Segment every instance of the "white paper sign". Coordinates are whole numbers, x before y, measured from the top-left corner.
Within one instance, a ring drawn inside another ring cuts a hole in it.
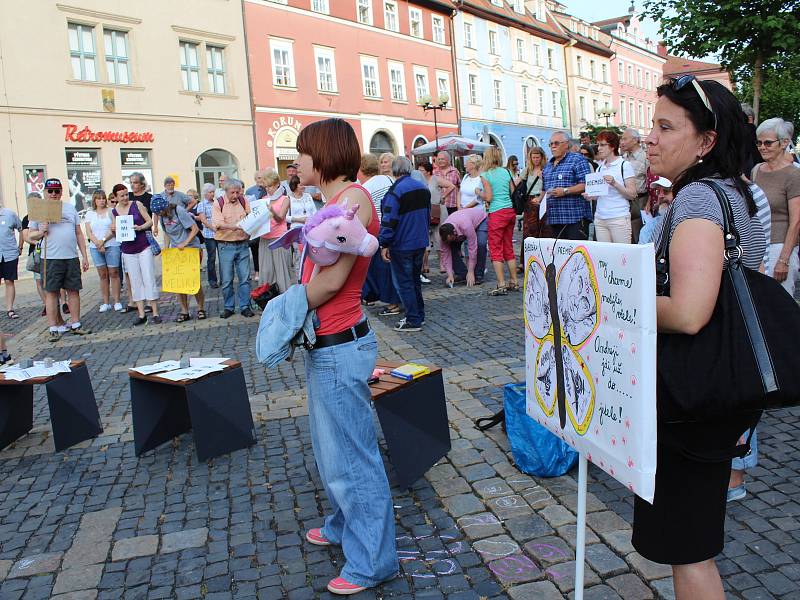
[[[180,367],[180,361],[174,360],[166,360],[154,364],[142,366],[130,369],[144,375],[148,375],[165,371],[177,369]]]
[[[525,242],[526,393],[528,414],[646,501],[653,502],[656,465],[656,315],[654,250],[652,245],[634,245],[527,238]],[[556,306],[551,307],[551,292],[555,292]],[[563,381],[563,402],[560,397],[559,381]],[[555,341],[557,335],[561,341],[560,352]],[[551,278],[545,273],[552,262]],[[557,317],[554,325],[551,309],[555,310]]]
[[[270,214],[268,208],[268,201],[264,199],[259,200],[255,200],[250,203],[251,212],[243,219],[238,224],[249,236],[251,240],[269,233],[271,225]]]
[[[539,219],[544,219],[547,209],[547,202],[548,194],[544,193],[540,202],[539,207]]]
[[[218,365],[207,365],[205,366],[191,367],[174,370],[164,373],[158,375],[159,378],[175,381],[198,379],[211,373],[224,371],[224,366]]]
[[[230,359],[226,358],[199,357],[198,357],[190,357],[189,362],[191,367],[212,366],[223,365],[221,364]]]
[[[585,175],[585,191],[586,195],[594,197],[595,196],[603,196],[608,194],[609,190],[609,184],[605,182],[604,175],[593,173]]]
[[[120,242],[129,242],[135,240],[135,234],[133,216],[131,215],[120,215],[115,217],[116,235],[116,240]]]

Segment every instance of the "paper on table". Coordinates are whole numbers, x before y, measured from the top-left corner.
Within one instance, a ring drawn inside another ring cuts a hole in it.
[[[214,366],[219,365],[230,359],[226,358],[200,357],[190,358],[190,367]]]
[[[604,175],[595,173],[590,173],[585,176],[585,194],[588,196],[603,196],[608,194],[609,190],[609,186],[604,179]]]
[[[197,379],[211,373],[224,371],[224,367],[217,365],[205,365],[207,366],[190,367],[171,371],[157,375],[161,378],[174,381],[192,379]]]
[[[262,199],[254,201],[250,203],[251,212],[237,224],[250,236],[251,240],[269,233],[271,225],[271,216],[268,207],[267,201]]]
[[[54,362],[51,367],[45,367],[43,361],[35,361],[31,367],[24,369],[18,365],[14,365],[4,371],[4,376],[6,380],[19,381],[25,381],[29,379],[44,377],[51,377],[61,373],[69,373],[70,369],[69,365],[71,361],[64,361]]]
[[[130,370],[146,375],[177,369],[180,367],[180,362],[176,360],[168,360],[149,365],[139,366]]]
[[[542,198],[539,205],[539,217],[541,220],[544,216],[546,212],[547,208],[547,201],[548,195],[549,194],[545,193]]]

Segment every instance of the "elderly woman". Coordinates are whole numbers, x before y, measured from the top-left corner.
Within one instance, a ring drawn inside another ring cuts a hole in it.
[[[751,180],[762,189],[768,200],[771,213],[771,237],[768,250],[769,258],[766,267],[766,273],[782,283],[783,287],[793,296],[800,263],[798,259],[798,235],[800,235],[800,170],[786,150],[791,140],[790,128],[787,122],[780,118],[772,118],[761,123],[756,130],[758,149],[764,161],[753,168]]]
[[[217,256],[217,243],[214,236],[216,229],[213,225],[212,221],[213,207],[215,200],[215,186],[210,183],[205,183],[202,188],[202,198],[198,204],[196,220],[202,227],[202,233],[207,254],[207,276],[210,287],[215,289],[219,287],[216,264]]]
[[[380,155],[379,160],[379,170],[380,174],[394,179],[392,171],[392,164],[395,158],[394,154],[387,152]]]
[[[281,192],[281,184],[278,174],[273,170],[269,170],[265,173],[264,178],[267,194],[267,200],[271,217],[270,222],[270,231],[261,237],[258,251],[260,284],[277,285],[280,292],[285,292],[294,282],[292,262],[292,248],[282,248],[270,249],[268,245],[284,234],[288,230],[287,216],[290,206],[290,198]]]
[[[656,246],[664,235],[669,246],[669,295],[657,297],[657,323],[659,333],[697,334],[708,324],[716,307],[724,265],[723,219],[721,206],[713,190],[699,181],[712,178],[725,190],[743,250],[743,263],[749,269],[759,269],[766,243],[751,191],[740,176],[744,157],[745,131],[740,105],[731,92],[715,81],[698,81],[688,74],[658,87],[653,129],[646,139],[652,172],[673,182],[675,197],[667,217],[670,227],[661,230]],[[709,422],[659,422],[654,504],[635,497],[632,545],[644,557],[655,562],[672,565],[674,587],[677,600],[724,600],[725,594],[714,558],[723,548],[730,461],[712,461],[714,455],[732,454],[741,433],[754,423],[751,416],[732,415]]]

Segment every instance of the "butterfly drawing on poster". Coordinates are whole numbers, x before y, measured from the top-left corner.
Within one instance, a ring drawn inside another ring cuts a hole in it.
[[[557,406],[561,428],[565,429],[568,418],[577,434],[584,435],[588,430],[593,416],[596,392],[592,376],[579,351],[597,329],[600,321],[598,311],[600,296],[597,278],[586,247],[576,247],[558,271],[552,261],[546,265],[543,259],[533,254],[529,257],[525,278],[526,310],[525,317],[526,325],[538,345],[534,370],[534,394],[537,402],[547,417],[553,416]]]

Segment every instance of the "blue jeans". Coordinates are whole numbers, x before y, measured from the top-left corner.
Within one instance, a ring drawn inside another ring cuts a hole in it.
[[[757,466],[758,462],[757,430],[755,430],[751,439],[750,446],[750,452],[742,458],[733,458],[731,468],[735,470],[745,470]],[[742,434],[746,441],[749,430]]]
[[[425,248],[416,250],[404,251],[390,250],[392,278],[406,314],[406,321],[409,325],[420,326],[425,319],[423,298],[420,278]]]
[[[352,584],[372,587],[398,573],[393,504],[388,482],[379,450],[368,383],[377,359],[377,342],[374,332],[370,331],[366,336],[351,342],[313,350],[306,353],[305,360],[311,440],[316,462],[332,511],[326,518],[322,530],[323,536],[334,544],[342,544],[346,562],[339,575]]]
[[[240,311],[250,307],[250,251],[247,243],[217,242],[220,262],[220,271],[222,282],[221,286],[224,300],[224,309],[233,311],[235,307],[233,286],[234,270],[238,281],[238,297]]]
[[[121,250],[120,246],[110,246],[105,248],[105,252],[101,252],[96,248],[89,248],[93,263],[96,268],[104,267],[120,269],[121,265]]]
[[[207,252],[207,277],[209,284],[217,284],[218,282],[216,265],[217,255],[217,243],[215,239],[206,237],[205,240],[205,245]]]
[[[477,252],[476,263],[474,273],[476,280],[482,280],[484,277],[484,273],[486,265],[488,234],[488,218],[482,221],[476,229],[477,245]],[[469,255],[465,252],[462,256],[462,244],[453,243],[451,246],[451,252],[454,275],[459,278],[465,278],[467,274],[468,269],[463,259],[463,255]],[[466,242],[463,242],[463,248],[467,247]]]

